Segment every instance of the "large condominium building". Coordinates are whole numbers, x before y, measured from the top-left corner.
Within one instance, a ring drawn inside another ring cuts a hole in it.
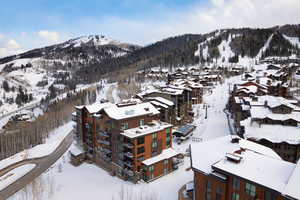
[[[76,136],[78,143],[80,143],[86,152],[87,156],[98,165],[116,175],[125,179],[129,179],[135,182],[141,179],[146,181],[150,181],[172,171],[177,167],[174,159],[178,154],[172,147],[172,125],[168,123],[159,121],[160,112],[149,102],[145,103],[135,102],[130,102],[117,104],[107,103],[98,103],[87,106],[76,106],[76,116],[74,113],[74,119],[77,123],[76,130]]]

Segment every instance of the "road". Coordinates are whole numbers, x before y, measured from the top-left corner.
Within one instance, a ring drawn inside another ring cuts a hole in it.
[[[35,168],[25,175],[4,189],[0,191],[0,200],[4,200],[11,196],[33,181],[33,180],[39,176],[54,164],[68,149],[72,143],[73,141],[72,133],[71,131],[61,143],[56,150],[49,155],[45,157],[27,160],[25,160],[12,166],[1,171],[0,170],[0,175],[4,173],[4,171],[6,172],[25,164],[36,164]]]

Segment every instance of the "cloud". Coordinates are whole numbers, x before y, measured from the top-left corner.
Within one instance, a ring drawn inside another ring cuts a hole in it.
[[[55,42],[59,41],[60,37],[59,33],[57,32],[53,32],[46,30],[42,30],[37,33],[40,38],[44,39],[48,42]]]
[[[5,35],[1,34],[0,35],[0,57],[5,57],[5,56],[17,54],[22,52],[22,48],[20,44],[15,40],[10,38],[7,38]]]
[[[101,20],[93,19],[86,19],[81,21],[80,27],[88,31],[104,31],[105,34],[111,37],[116,37],[121,40],[127,42],[127,41],[140,44],[147,44],[156,40],[160,40],[166,37],[189,33],[207,33],[217,29],[226,28],[253,27],[253,28],[270,27],[277,25],[290,24],[296,24],[300,23],[300,14],[299,10],[300,4],[300,0],[210,0],[209,4],[195,4],[184,10],[168,11],[158,14],[157,12],[155,17],[151,16],[146,16],[137,18],[113,17],[109,16]],[[78,32],[76,30],[72,32]]]
[[[14,50],[19,49],[21,48],[20,44],[19,44],[13,39],[9,39],[6,44],[5,46],[6,48]]]

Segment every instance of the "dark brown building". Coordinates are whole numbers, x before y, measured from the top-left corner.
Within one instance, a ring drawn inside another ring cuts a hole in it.
[[[299,184],[300,168],[300,161],[297,165],[282,160],[270,149],[261,145],[258,145],[252,142],[234,137],[226,136],[224,137],[197,144],[191,146],[191,162],[194,173],[194,199],[197,200],[258,200],[272,200],[295,199],[300,199],[300,194],[297,188]],[[208,156],[207,152],[210,152]]]
[[[80,106],[76,107],[76,114],[73,119],[77,122],[76,129],[76,137],[79,144],[81,144],[86,153],[87,157],[101,167],[109,171],[113,174],[125,179],[129,179],[135,182],[142,178],[148,181],[157,177],[161,168],[154,166],[159,164],[154,162],[151,170],[155,169],[155,175],[151,176],[146,175],[148,168],[143,166],[142,162],[155,156],[164,155],[165,149],[171,148],[172,144],[172,125],[167,123],[160,122],[159,119],[160,112],[150,103],[129,103],[125,104],[98,103],[88,106]],[[168,172],[172,171],[173,163],[172,157],[176,156],[177,154],[170,157],[165,157],[162,162],[167,159],[169,164]],[[134,132],[133,136],[129,138],[130,132]],[[156,138],[151,140],[151,136]]]

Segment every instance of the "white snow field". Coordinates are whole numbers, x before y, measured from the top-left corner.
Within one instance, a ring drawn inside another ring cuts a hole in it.
[[[179,169],[150,183],[145,183],[133,184],[122,180],[116,177],[110,176],[107,172],[93,164],[87,164],[85,163],[78,167],[72,166],[69,162],[69,154],[67,153],[62,157],[50,168],[51,169],[35,180],[44,187],[38,194],[38,199],[49,200],[60,200],[71,199],[75,200],[100,198],[106,200],[113,199],[117,200],[122,190],[133,195],[141,195],[141,194],[154,196],[162,200],[176,200],[178,197],[178,190],[186,183],[193,180],[193,173],[190,167],[190,158],[185,156],[184,164],[178,167]],[[209,105],[208,112],[208,118],[204,120],[205,112],[203,108],[203,104],[195,105],[194,108],[196,118],[194,124],[198,126],[194,133],[194,137],[202,138],[206,140],[230,134],[225,113],[223,111],[227,102],[229,84],[235,81],[240,77],[235,77],[230,79],[226,80],[224,84],[216,86],[212,93],[206,93],[204,99],[205,103]],[[36,189],[34,184],[30,184],[10,198],[10,200],[26,200],[32,198],[33,193]],[[173,146],[176,151],[184,153],[191,143],[197,143],[190,139],[178,145],[176,142],[173,142]]]
[[[27,165],[23,165],[14,169],[0,177],[0,190],[4,189],[5,188],[16,181],[20,178],[25,175],[33,169],[37,165],[33,164],[25,164]]]

